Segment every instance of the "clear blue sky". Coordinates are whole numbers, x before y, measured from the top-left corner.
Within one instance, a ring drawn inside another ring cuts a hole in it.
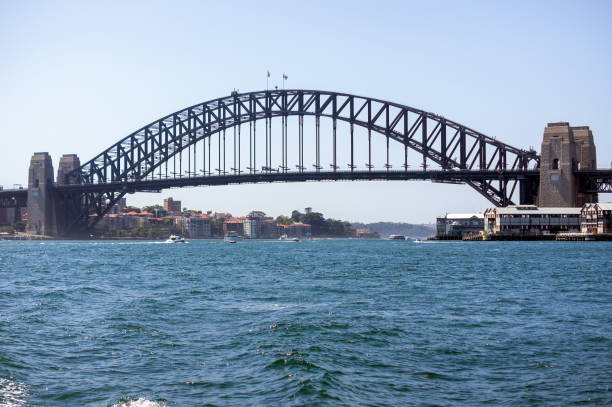
[[[458,2],[360,1],[267,2],[143,1],[68,2],[64,1],[0,1],[0,185],[27,184],[27,168],[33,151],[49,151],[56,167],[62,153],[77,153],[83,162],[145,124],[183,107],[228,94],[234,87],[244,91],[265,89],[265,73],[269,68],[277,84],[283,71],[290,75],[286,87],[334,90],[386,99],[441,114],[517,147],[540,149],[542,133],[547,121],[568,121],[573,125],[589,125],[595,134],[599,167],[609,167],[612,160],[612,41],[612,1],[507,1]],[[128,202],[139,205],[155,203],[170,195],[182,200],[185,207],[244,213],[253,208],[275,215],[310,206],[330,216],[347,220],[429,222],[443,212],[480,211],[491,205],[467,186],[411,182],[405,183],[363,182],[359,183],[318,183],[279,185],[256,185],[168,190],[160,194],[128,195]]]

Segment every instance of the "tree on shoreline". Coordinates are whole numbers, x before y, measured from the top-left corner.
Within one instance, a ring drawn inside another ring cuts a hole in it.
[[[350,222],[332,219],[326,219],[322,213],[316,212],[311,212],[304,214],[297,210],[293,210],[290,219],[295,223],[305,223],[311,225],[311,232],[313,236],[332,237],[350,237],[355,235],[355,228],[349,223]]]

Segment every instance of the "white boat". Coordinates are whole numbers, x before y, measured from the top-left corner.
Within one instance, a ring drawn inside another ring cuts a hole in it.
[[[299,239],[296,237],[289,238],[287,235],[281,235],[278,240],[284,241],[299,242]]]
[[[167,240],[166,239],[166,243],[185,243],[185,239],[182,237],[177,235],[171,234]]]
[[[389,236],[389,240],[406,240],[406,239],[404,235],[393,234]]]
[[[224,237],[224,241],[230,243],[235,243],[239,240],[242,240],[242,237],[238,235],[238,233],[234,231],[229,231]]]

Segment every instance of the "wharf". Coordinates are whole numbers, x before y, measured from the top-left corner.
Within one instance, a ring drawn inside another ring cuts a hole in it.
[[[51,236],[45,235],[40,235],[18,232],[14,234],[0,234],[0,240],[20,240],[18,241],[25,240],[55,240],[55,238]]]
[[[453,236],[442,235],[438,236],[439,235],[435,235],[428,238],[426,239],[429,240],[462,240],[462,237],[453,235]]]
[[[476,233],[463,236],[462,240],[465,241],[548,241],[555,240],[556,235],[551,234],[539,235],[532,234],[530,235],[515,235],[491,234]]]
[[[612,233],[606,233],[594,234],[575,232],[566,232],[564,233],[559,233],[555,236],[557,241],[612,241]]]

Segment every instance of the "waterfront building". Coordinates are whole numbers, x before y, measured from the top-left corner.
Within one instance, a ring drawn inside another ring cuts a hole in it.
[[[149,225],[151,225],[151,227],[161,227],[165,225],[165,222],[163,218],[157,217],[152,217],[148,218]]]
[[[211,238],[211,220],[207,216],[203,216],[192,216],[187,219],[187,233],[189,237],[197,239],[202,238]]]
[[[113,206],[109,212],[109,213],[116,214],[120,214],[122,208],[126,208],[127,206],[127,201],[125,197],[124,198],[120,198],[114,206],[113,204]]]
[[[174,214],[178,214],[182,212],[182,202],[177,200],[176,202],[172,197],[167,197],[169,198],[164,199],[164,209],[168,212],[166,213]]]
[[[258,223],[256,220],[252,219],[245,219],[243,222],[244,236],[251,239],[254,239],[259,237],[258,231],[257,229]]]
[[[580,216],[581,222],[580,228],[582,233],[589,234],[608,234],[612,233],[612,202],[608,203],[586,203],[581,210]]]
[[[234,232],[239,236],[243,236],[244,234],[243,220],[239,219],[228,219],[230,220],[226,220],[223,224],[223,234],[226,235],[230,232]]]
[[[182,234],[186,233],[188,227],[187,222],[188,222],[188,218],[181,216],[174,216],[170,219],[172,219],[174,224],[176,228],[180,230]]]
[[[123,214],[123,216],[125,220],[126,228],[130,229],[138,227],[138,216],[140,212],[132,210],[127,212]]]
[[[158,218],[163,218],[167,216],[168,216],[168,211],[165,209],[159,208],[155,208],[154,211],[154,216]]]
[[[266,238],[276,238],[279,236],[275,220],[265,216],[265,213],[261,211],[252,211],[242,220],[244,236],[252,239],[259,238],[265,239]]]
[[[145,229],[150,227],[149,218],[153,215],[150,213],[146,212],[142,212],[137,216],[135,218],[135,224],[137,228],[141,228]]]
[[[216,220],[221,218],[230,219],[232,218],[232,214],[228,212],[215,212],[213,216],[215,220]]]
[[[277,230],[277,234],[279,237],[284,235],[288,235],[288,225],[281,224],[277,224],[276,226]]]
[[[484,215],[485,231],[487,234],[513,237],[529,237],[549,235],[554,235],[561,232],[578,232],[580,229],[580,222],[581,208],[564,207],[560,208],[551,207],[543,208],[539,208],[533,205],[520,205],[518,206],[510,206],[503,208],[491,208],[486,210]]]
[[[139,212],[132,211],[129,215],[127,213],[119,214],[110,213],[105,216],[100,223],[102,226],[105,232],[116,235],[118,231],[141,227],[142,228],[150,227],[148,218],[141,218]]]
[[[260,222],[261,226],[261,238],[266,238],[271,239],[278,238],[279,236],[276,225],[276,221],[274,219],[270,218],[265,218],[267,219],[264,219]]]
[[[100,223],[102,224],[104,231],[114,234],[119,230],[124,228],[122,222],[124,217],[119,214],[111,213],[106,215]]]
[[[288,226],[288,237],[305,238],[310,238],[311,236],[311,225],[302,223],[295,223]]]
[[[459,213],[455,214],[448,214],[436,218],[436,237],[442,239],[460,239],[465,235],[477,233],[481,232],[484,228],[484,215],[481,213]]]

